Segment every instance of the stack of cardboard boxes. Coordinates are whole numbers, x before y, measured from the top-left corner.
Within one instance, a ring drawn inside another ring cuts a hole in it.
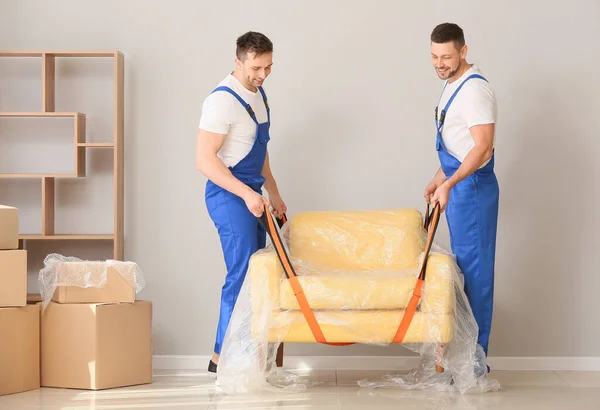
[[[0,395],[4,395],[38,389],[40,385],[40,321],[39,308],[36,304],[27,305],[27,254],[25,250],[19,250],[18,229],[18,209],[0,205]]]
[[[0,335],[17,335],[9,338],[0,337],[0,394],[29,390],[41,387],[84,389],[96,390],[152,383],[152,302],[136,300],[135,287],[112,267],[106,265],[102,262],[63,262],[58,269],[58,283],[65,283],[60,277],[71,277],[87,269],[106,269],[106,280],[101,287],[57,286],[50,303],[44,309],[42,304],[26,306],[26,264],[25,251],[11,250],[4,257],[0,256],[0,306],[8,300],[20,307],[6,309],[8,318],[4,319],[0,311]],[[11,240],[10,247],[18,247],[17,234],[14,229],[8,234],[5,227],[15,225],[16,209],[0,208],[0,239]],[[7,370],[4,365],[5,356],[11,360]],[[14,374],[21,380],[17,386]],[[6,263],[12,257],[15,261]]]

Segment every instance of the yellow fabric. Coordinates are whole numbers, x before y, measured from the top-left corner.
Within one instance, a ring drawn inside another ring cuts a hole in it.
[[[321,313],[317,312],[316,316],[327,341],[337,343],[349,343],[353,342],[369,344],[384,343],[391,343],[404,314],[403,310],[394,310],[390,311],[343,311]],[[446,343],[451,340],[453,331],[451,314],[425,314],[418,311],[414,316],[403,343]],[[275,313],[269,335],[269,342],[316,342],[310,329],[300,311]]]
[[[423,218],[419,210],[395,210],[391,211],[316,212],[298,214],[290,220],[289,244],[292,260],[307,299],[316,316],[328,342],[391,343],[414,288],[426,239],[423,228]],[[259,252],[252,256],[249,267],[249,279],[252,311],[252,334],[258,338],[266,329],[260,329],[260,323],[266,323],[259,313],[271,315],[268,332],[270,342],[315,342],[275,252],[270,250]],[[452,312],[454,304],[452,270],[453,263],[448,255],[432,254],[428,260],[425,284],[419,310],[415,314],[403,343],[424,342],[447,343],[452,337]],[[367,276],[355,270],[375,272]],[[403,272],[404,276],[395,276],[389,272]],[[307,266],[323,271],[307,271]]]
[[[393,276],[360,276],[348,275],[333,277],[321,276],[317,274],[299,277],[299,281],[310,305],[313,310],[324,309],[349,309],[354,310],[377,309],[403,309],[407,306],[416,284],[417,270],[412,270],[406,273],[407,277]],[[421,310],[425,312],[433,312],[446,313],[451,312],[453,307],[451,271],[448,256],[436,254],[429,257],[421,305]],[[279,300],[281,309],[286,310],[299,310],[299,305],[288,280],[284,279],[281,283]]]
[[[402,271],[415,266],[426,242],[422,236],[423,228],[423,219],[419,210],[402,209],[390,211],[307,212],[299,214],[290,219],[290,246],[292,255],[312,265],[344,270],[385,270]]]
[[[249,282],[251,298],[252,312],[263,312],[266,305],[273,305],[271,310],[279,310],[278,299],[279,301],[280,283],[285,276],[279,260],[275,253],[259,252],[251,257],[249,264]],[[253,320],[260,320],[257,314],[252,314]]]

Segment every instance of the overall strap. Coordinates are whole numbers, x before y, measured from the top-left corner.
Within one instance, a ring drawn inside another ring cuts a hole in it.
[[[258,87],[259,90],[263,98],[264,103],[266,108],[268,118],[268,122],[270,122],[270,107],[269,107],[266,94],[263,88],[262,87]]]
[[[441,112],[439,120],[438,121],[437,114],[437,107],[436,110],[436,124],[439,132],[440,132],[444,122],[446,114],[453,101],[461,89],[469,80],[478,78],[483,80],[487,82],[487,80],[482,76],[478,74],[472,74],[463,81],[457,88],[451,96],[444,108]],[[446,83],[443,90],[445,90],[447,83]]]
[[[234,96],[247,111],[250,116],[253,120],[254,122],[258,124],[255,114],[251,106],[247,103],[234,91],[230,88],[225,86],[221,86],[214,89],[212,93],[220,91],[224,91],[229,93]]]

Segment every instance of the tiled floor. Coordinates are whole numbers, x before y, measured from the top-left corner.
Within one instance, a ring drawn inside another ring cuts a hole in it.
[[[317,385],[301,393],[227,396],[216,391],[214,383],[205,372],[184,372],[156,371],[153,384],[96,392],[43,388],[36,391],[0,397],[0,410],[39,409],[73,410],[78,409],[231,409],[277,409],[281,408],[310,409],[449,409],[473,410],[478,409],[569,409],[600,409],[600,372],[494,371],[489,377],[498,380],[502,386],[501,391],[471,395],[465,395],[418,390],[384,389],[373,390],[359,387],[356,382],[361,379],[377,377],[390,372],[383,371],[317,370],[308,375],[311,381],[319,381]]]

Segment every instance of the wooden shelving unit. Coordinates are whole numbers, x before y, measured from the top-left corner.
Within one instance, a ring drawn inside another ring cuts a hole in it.
[[[41,180],[42,214],[42,234],[20,234],[20,241],[55,240],[74,240],[79,241],[104,240],[113,242],[113,259],[123,260],[124,230],[124,55],[119,51],[56,51],[0,50],[0,57],[29,57],[42,59],[42,88],[41,92],[42,104],[42,112],[0,112],[0,117],[19,117],[30,118],[39,117],[60,118],[69,117],[73,118],[73,129],[75,160],[73,174],[0,174],[0,178],[37,178]],[[114,213],[113,233],[108,234],[55,234],[55,180],[65,178],[86,178],[86,163],[87,149],[112,149],[114,153],[113,185],[114,191],[113,201]],[[58,57],[64,58],[75,57],[96,57],[113,58],[114,118],[113,141],[106,143],[86,143],[86,113],[72,112],[55,112],[56,78],[56,61]]]

